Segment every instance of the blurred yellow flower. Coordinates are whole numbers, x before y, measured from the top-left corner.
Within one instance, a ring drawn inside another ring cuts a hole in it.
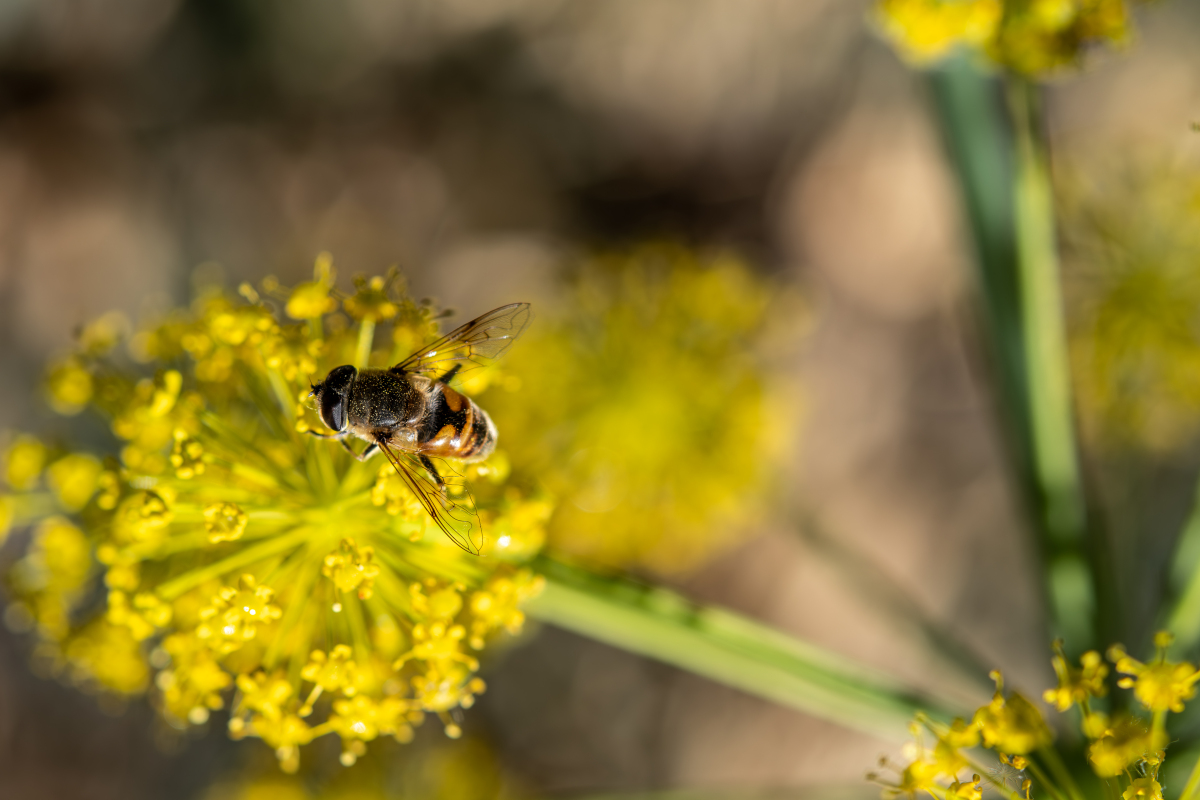
[[[559,549],[615,566],[642,566],[665,572],[690,569],[752,530],[774,466],[791,446],[798,410],[791,398],[771,395],[765,374],[771,365],[761,346],[763,333],[784,303],[769,284],[732,256],[703,258],[681,246],[646,245],[624,253],[593,258],[571,279],[558,306],[542,310],[525,346],[511,356],[508,367],[521,375],[521,392],[505,391],[506,381],[494,381],[485,403],[504,424],[505,443],[514,471],[525,480],[536,474],[560,500],[549,522],[550,542]],[[519,512],[533,526],[550,508],[528,507]]]
[[[1089,48],[1102,43],[1123,45],[1131,33],[1129,0],[878,0],[874,10],[874,19],[879,30],[907,60],[921,66],[936,61],[961,48],[978,52],[1000,67],[1023,75],[1037,76],[1076,66]]]
[[[281,775],[258,764],[247,766],[240,775],[229,776],[214,783],[202,796],[206,800],[486,800],[527,797],[502,770],[496,753],[479,739],[465,739],[453,745],[432,746],[424,742],[416,752],[405,758],[373,758],[368,768],[331,774],[310,769],[299,775]]]
[[[1154,734],[1146,721],[1128,714],[1120,714],[1110,722],[1105,718],[1103,728],[1088,732],[1098,734],[1088,749],[1088,758],[1098,776],[1106,778],[1120,775],[1167,744],[1164,736]]]
[[[9,446],[5,455],[5,478],[8,485],[14,490],[21,491],[31,489],[38,480],[47,460],[47,448],[37,439],[27,436],[20,436]]]
[[[947,791],[947,796],[951,798],[960,798],[963,800],[981,800],[982,796],[982,780],[979,774],[972,774],[970,781],[956,781],[952,782]]]
[[[1001,0],[880,0],[875,10],[877,24],[885,36],[898,47],[906,59],[918,64],[927,64],[942,58],[961,46],[982,47],[995,36],[1005,8]]]
[[[72,357],[54,366],[48,371],[46,379],[46,393],[49,403],[56,412],[66,415],[73,415],[82,411],[91,399],[94,387],[91,375],[76,357]]]
[[[1195,696],[1195,685],[1200,679],[1200,670],[1188,662],[1172,662],[1167,660],[1166,652],[1173,638],[1168,632],[1162,631],[1155,635],[1156,657],[1148,665],[1130,657],[1120,645],[1111,646],[1108,657],[1115,663],[1117,671],[1131,677],[1120,678],[1117,685],[1123,688],[1132,688],[1136,697],[1148,710],[1156,712],[1169,711],[1179,713],[1183,711],[1185,701]]]
[[[1073,667],[1069,662],[1065,653],[1062,640],[1056,640],[1053,644],[1055,654],[1052,663],[1058,679],[1058,686],[1053,689],[1047,689],[1042,696],[1045,701],[1054,705],[1059,712],[1067,711],[1072,705],[1079,704],[1087,710],[1090,697],[1104,697],[1108,691],[1104,680],[1110,671],[1097,651],[1090,651],[1083,654],[1080,668]]]
[[[317,261],[313,282],[301,284],[294,288],[288,297],[285,307],[287,315],[293,319],[306,320],[319,318],[336,310],[337,302],[331,295],[335,276],[331,258],[326,254],[322,254]]]
[[[896,778],[889,780],[879,773],[868,773],[867,778],[882,788],[881,796],[886,800],[903,797],[912,798],[925,795],[940,797],[945,790],[945,784],[950,783],[952,795],[978,800],[975,793],[979,779],[979,775],[972,775],[972,780],[965,783],[958,781],[959,772],[968,768],[968,761],[956,750],[960,747],[971,747],[978,743],[978,734],[975,726],[958,719],[949,730],[923,716],[919,721],[911,723],[909,729],[914,739],[905,750],[910,762],[900,769],[886,759],[881,759],[880,766],[894,773]],[[938,738],[938,745],[932,750],[926,745],[922,733],[927,727]],[[975,731],[973,736],[967,731]]]
[[[477,657],[497,631],[519,632],[524,618],[518,606],[542,587],[525,563],[538,553],[552,505],[505,484],[508,470],[465,467],[487,535],[483,558],[464,553],[445,537],[381,458],[361,464],[335,444],[305,434],[322,426],[306,402],[311,383],[345,362],[384,365],[400,360],[390,346],[375,350],[375,325],[392,325],[391,341],[421,343],[436,333],[435,312],[404,297],[397,279],[362,279],[340,315],[332,262],[323,255],[311,283],[289,290],[268,279],[261,292],[243,286],[241,300],[216,290],[132,337],[129,350],[150,374],[115,351],[109,325],[92,326],[66,364],[88,379],[52,377],[47,389],[61,411],[77,414],[80,401],[99,414],[121,442],[120,461],[58,450],[28,436],[17,437],[4,453],[6,491],[0,494],[0,528],[37,523],[28,550],[13,568],[13,619],[28,620],[41,639],[37,653],[70,679],[125,695],[152,689],[162,712],[174,726],[206,724],[214,710],[230,707],[230,735],[260,738],[272,748],[285,770],[298,769],[301,747],[329,733],[343,740],[342,763],[353,764],[380,735],[407,742],[427,714],[438,714],[451,737],[463,733],[456,714],[484,690]],[[101,581],[107,588],[107,606],[96,616],[84,599]],[[299,324],[286,323],[272,313],[277,300]]]
[[[1083,430],[1092,442],[1110,449],[1134,447],[1162,452],[1179,452],[1194,440],[1200,415],[1200,274],[1195,265],[1200,259],[1200,230],[1194,222],[1200,207],[1200,177],[1195,170],[1172,165],[1135,164],[1108,170],[1098,167],[1066,171],[1060,185],[1073,377]]]
[[[1144,776],[1133,780],[1130,785],[1122,794],[1123,800],[1163,800],[1162,787],[1154,777]]]
[[[91,455],[77,453],[68,455],[56,461],[47,468],[48,481],[64,508],[73,512],[81,510],[95,494],[102,469],[100,461]]]
[[[1054,736],[1038,709],[1019,692],[1013,692],[1006,698],[1003,693],[1003,681],[999,672],[992,672],[997,687],[991,702],[977,710],[974,720],[980,729],[984,745],[1006,755],[1023,756],[1049,744]]]
[[[6,538],[11,527],[14,515],[13,502],[11,497],[0,495],[0,544],[2,546]]]

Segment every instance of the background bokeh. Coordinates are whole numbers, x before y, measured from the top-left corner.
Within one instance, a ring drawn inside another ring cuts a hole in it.
[[[575,282],[599,252],[628,252],[645,241],[668,242],[707,264],[733,257],[787,303],[790,324],[762,333],[755,350],[781,459],[771,458],[751,528],[701,567],[680,573],[638,565],[697,598],[724,604],[910,680],[980,700],[988,689],[922,646],[933,630],[951,633],[968,643],[963,660],[1004,668],[1012,683],[1038,691],[1051,680],[1037,597],[973,312],[970,261],[955,191],[918,77],[869,33],[863,1],[737,0],[350,0],[344,3],[217,0],[19,0],[0,7],[0,428],[43,430],[58,424],[39,398],[40,373],[84,321],[115,307],[135,319],[187,301],[194,281],[306,281],[318,251],[332,251],[346,290],[350,275],[399,265],[416,297],[431,296],[467,317],[507,301],[530,300],[551,331],[578,302]],[[408,748],[380,748],[355,769],[396,797],[581,796],[685,791],[696,797],[874,796],[860,776],[889,745],[555,629],[532,630],[484,668],[490,689],[466,718],[468,745],[457,750],[432,728]],[[181,740],[142,703],[120,708],[31,673],[26,639],[0,631],[0,797],[76,798],[307,797],[318,787],[349,797],[335,753],[302,784],[248,786],[247,774],[273,775],[272,759],[215,731]],[[1100,56],[1085,75],[1057,80],[1048,90],[1051,136],[1074,231],[1126,222],[1158,184],[1200,175],[1200,138],[1188,126],[1200,113],[1200,8],[1183,1],[1147,9],[1130,52]],[[1194,426],[1148,433],[1159,518],[1145,524],[1176,528],[1191,503],[1184,477],[1195,464]],[[1101,258],[1067,235],[1085,302]],[[1127,407],[1098,396],[1084,422]],[[1171,407],[1190,408],[1186,386]]]

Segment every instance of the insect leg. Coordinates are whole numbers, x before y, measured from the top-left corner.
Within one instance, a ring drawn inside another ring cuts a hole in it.
[[[365,462],[378,448],[377,444],[371,444],[360,454],[355,452],[347,440],[343,437],[340,442],[344,449],[353,456],[360,462]]]
[[[443,383],[449,383],[462,367],[462,364],[456,364],[440,377],[437,380]]]
[[[344,441],[345,433],[333,433],[329,434],[321,433],[317,431],[309,429],[307,433],[316,437],[324,439],[339,439]]]
[[[432,461],[425,454],[417,454],[422,465],[427,471],[437,484],[439,488],[444,494],[446,490],[446,485],[442,477],[441,477]]]

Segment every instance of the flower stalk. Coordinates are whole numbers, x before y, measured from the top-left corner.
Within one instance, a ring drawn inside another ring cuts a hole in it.
[[[1118,628],[1111,594],[1114,584],[1104,545],[1097,531],[1088,528],[1072,405],[1053,198],[1046,145],[1038,116],[1038,87],[1028,79],[1010,75],[998,86],[963,59],[955,59],[930,73],[931,94],[961,186],[976,251],[984,337],[991,353],[1014,461],[1043,567],[1045,593],[1053,629],[1080,650],[1114,637]]]
[[[526,603],[525,610],[530,617],[687,670],[754,695],[863,732],[893,740],[904,737],[913,716],[922,709],[940,719],[950,719],[957,709],[947,701],[922,695],[843,657],[726,610],[696,605],[665,589],[644,587],[625,580],[601,577],[544,556],[534,566],[547,580],[543,593]]]

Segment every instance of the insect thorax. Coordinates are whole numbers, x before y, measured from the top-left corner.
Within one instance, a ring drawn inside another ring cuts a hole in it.
[[[348,409],[348,423],[353,427],[377,429],[413,425],[423,416],[426,404],[424,393],[414,386],[410,375],[382,370],[366,370],[359,373],[352,389]]]

